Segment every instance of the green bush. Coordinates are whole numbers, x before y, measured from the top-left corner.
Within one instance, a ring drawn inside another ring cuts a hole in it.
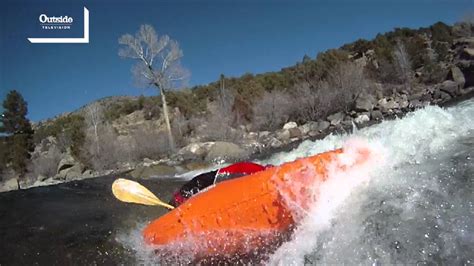
[[[45,123],[44,125],[40,125],[34,134],[34,140],[37,144],[49,136],[52,136],[58,139],[61,137],[66,139],[63,141],[69,145],[73,154],[77,159],[81,159],[80,156],[80,150],[84,143],[85,139],[85,132],[84,134],[85,124],[84,117],[78,114],[72,114],[70,115],[62,116],[50,122]]]
[[[143,106],[144,100],[139,98],[138,100],[128,99],[118,102],[113,103],[105,110],[104,115],[106,120],[109,121],[113,121],[121,117],[122,116],[127,115],[135,111],[140,110],[144,107]]]

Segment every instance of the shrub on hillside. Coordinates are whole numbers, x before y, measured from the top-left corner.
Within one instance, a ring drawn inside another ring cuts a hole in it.
[[[117,119],[122,116],[127,115],[133,112],[141,109],[144,103],[142,103],[138,100],[130,99],[125,99],[125,100],[113,103],[104,111],[104,116],[107,122],[108,121],[113,121]]]
[[[171,150],[167,140],[167,136],[165,132],[161,131],[153,130],[148,130],[140,129],[136,131],[131,135],[133,142],[133,150],[131,156],[136,160],[141,160],[144,158],[157,159],[161,158],[165,155],[169,154]]]
[[[113,127],[107,124],[99,126],[98,131],[99,141],[96,143],[95,134],[93,128],[86,129],[86,139],[82,151],[83,156],[88,158],[87,164],[95,170],[100,170],[113,169],[117,167],[118,163],[130,161],[131,157],[130,154],[132,150],[131,144],[124,140],[119,138]]]
[[[84,130],[86,126],[85,125],[84,116],[77,114],[71,114],[69,115],[63,116],[39,126],[37,130],[36,129],[33,137],[35,144],[39,144],[42,140],[50,136],[57,138],[60,143],[60,149],[65,150],[69,147],[71,148],[72,154],[75,158],[83,162],[85,159],[81,157],[81,150],[85,140],[85,135]]]

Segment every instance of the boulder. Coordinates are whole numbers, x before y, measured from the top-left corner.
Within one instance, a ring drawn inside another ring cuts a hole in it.
[[[367,94],[362,94],[362,95],[358,97],[355,103],[355,107],[356,111],[360,111],[365,112],[365,111],[369,112],[373,109],[376,102],[375,98],[371,95]]]
[[[60,161],[58,165],[57,172],[58,174],[62,171],[72,167],[78,163],[68,151]]]
[[[446,101],[452,98],[449,93],[439,90],[441,91],[436,91],[434,95],[432,96],[436,99],[440,99],[442,101]]]
[[[459,85],[455,81],[449,80],[447,80],[439,84],[437,88],[440,90],[448,93],[453,97],[457,95],[459,91]]]
[[[313,121],[311,121],[307,123],[299,127],[298,127],[301,132],[303,135],[307,135],[309,133],[307,132],[313,131],[318,129],[318,123]]]
[[[204,142],[200,143],[192,143],[180,149],[176,154],[180,156],[184,159],[182,160],[187,160],[204,159],[205,157],[208,153],[210,149],[215,143],[216,142]]]
[[[207,168],[211,166],[209,163],[203,162],[190,162],[185,165],[185,168],[189,171],[197,170]]]
[[[298,126],[296,122],[290,122],[286,123],[283,127],[283,129],[287,129],[296,128]]]
[[[400,108],[399,103],[398,103],[392,99],[388,99],[384,98],[380,100],[379,99],[378,104],[382,112],[385,113],[392,111],[393,109],[397,109]]]
[[[92,170],[88,169],[89,170],[85,170],[82,174],[82,177],[85,178],[95,177],[94,176],[94,174]]]
[[[299,128],[291,128],[288,130],[290,134],[290,139],[296,138],[300,139],[304,136],[303,135]]]
[[[70,167],[64,169],[59,172],[54,178],[54,179],[59,180],[68,181],[80,178],[81,176],[82,178],[83,169],[84,171],[83,166],[79,163],[76,164]]]
[[[463,51],[463,57],[465,58],[474,59],[474,48],[464,48]]]
[[[318,121],[318,126],[316,130],[320,132],[321,132],[327,129],[331,125],[330,122],[326,121],[320,121],[319,123]]]
[[[383,115],[381,111],[379,110],[375,110],[371,112],[371,119],[374,120],[378,120],[376,121],[383,120]]]
[[[464,86],[466,82],[465,76],[464,75],[460,68],[456,66],[455,66],[450,69],[450,75],[453,81],[455,81],[459,86],[459,88],[464,88]]]
[[[374,107],[374,106],[371,101],[365,98],[358,98],[356,101],[356,107],[355,105],[356,111],[371,111]]]
[[[409,94],[407,98],[408,101],[416,100],[420,100],[422,98],[423,94],[423,92],[419,92],[417,93]]]
[[[47,177],[41,174],[39,174],[37,178],[37,181],[43,182],[44,181],[49,177]]]
[[[339,112],[328,116],[327,119],[330,123],[330,125],[334,125],[335,126],[340,124],[343,120],[345,115],[341,112]]]
[[[317,131],[310,131],[309,133],[308,131],[308,136],[313,137],[315,137],[319,135],[321,133]]]
[[[460,91],[461,95],[465,95],[470,93],[474,91],[474,87],[470,87],[463,89]]]
[[[144,166],[144,165],[139,166],[132,171],[129,174],[135,178],[149,178],[154,177],[171,176],[175,174],[176,174],[176,170],[174,167],[161,164],[157,165]]]
[[[416,99],[415,100],[411,100],[409,103],[409,107],[415,109],[422,108],[424,106],[420,100]]]
[[[148,158],[144,158],[143,161],[143,165],[146,166],[154,165],[159,163],[159,162]]]
[[[238,160],[248,156],[248,152],[237,145],[233,143],[227,142],[215,142],[215,143],[210,149],[206,157],[206,161],[227,160]]]
[[[258,133],[254,132],[247,132],[249,133],[244,133],[244,139],[248,140],[252,140],[254,141],[258,139]]]
[[[290,132],[288,129],[284,129],[280,130],[276,132],[275,131],[277,139],[283,142],[287,142],[289,141],[291,137]]]
[[[408,98],[406,94],[403,94],[401,95],[397,97],[396,97],[395,101],[398,103],[399,107],[399,108],[404,109],[408,107],[409,105],[409,103]]]
[[[418,100],[421,102],[431,102],[432,100],[432,95],[429,93],[424,93],[426,94],[422,94],[421,98]]]
[[[266,138],[270,136],[271,132],[267,131],[262,131],[258,133],[259,138]]]
[[[276,138],[271,138],[269,142],[268,143],[269,146],[273,148],[278,148],[282,146],[284,144],[281,141]]]
[[[342,125],[344,127],[352,127],[353,125],[353,119],[351,117],[347,116],[346,117],[343,121],[342,121],[340,125]]]
[[[7,180],[6,180],[1,183],[0,184],[0,192],[5,192],[14,190],[18,190],[19,188],[18,182],[17,178],[11,178]]]
[[[370,119],[369,115],[365,114],[362,114],[360,115],[354,119],[354,121],[356,124],[360,124],[370,121]]]

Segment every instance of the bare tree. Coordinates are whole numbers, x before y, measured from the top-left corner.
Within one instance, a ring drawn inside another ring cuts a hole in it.
[[[287,93],[279,91],[275,91],[271,92],[265,92],[261,99],[255,102],[253,106],[254,116],[253,122],[258,129],[265,130],[272,130],[276,129],[286,122],[295,110],[300,107],[301,102],[298,101],[298,106],[296,109],[292,103],[297,102]]]
[[[178,42],[165,35],[159,37],[153,27],[149,25],[142,25],[139,30],[134,36],[130,34],[125,34],[119,38],[119,44],[123,45],[118,52],[121,57],[135,59],[137,62],[132,70],[135,78],[139,85],[154,86],[158,89],[162,100],[163,114],[167,129],[169,145],[172,151],[176,150],[170,122],[168,109],[165,92],[172,89],[177,89],[184,85],[190,73],[181,65],[180,60],[183,55],[183,53],[179,46]]]
[[[357,98],[363,92],[367,91],[370,86],[368,81],[364,73],[363,67],[355,63],[351,62],[347,62],[345,63],[341,63],[335,66],[329,74],[328,83],[329,87],[333,88],[337,93],[337,100],[341,102],[341,104],[347,106],[347,108],[351,108],[351,106]],[[320,87],[327,86],[321,82]]]
[[[93,132],[96,151],[96,154],[100,154],[100,151],[98,127],[103,120],[103,111],[102,107],[99,102],[96,102],[91,104],[86,107],[86,124],[87,122],[89,128],[92,128]]]
[[[398,40],[397,39],[397,43],[394,48],[393,55],[395,66],[395,67],[398,77],[403,84],[409,89],[411,88],[411,83],[413,74],[412,72],[411,65],[411,61],[407,51],[406,50],[405,46],[402,41]]]

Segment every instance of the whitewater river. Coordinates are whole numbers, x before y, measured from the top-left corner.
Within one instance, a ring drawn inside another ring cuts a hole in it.
[[[329,136],[322,140],[304,142],[297,148],[289,152],[276,154],[261,162],[278,164],[343,146],[365,145],[376,152],[369,169],[353,172],[350,177],[334,173],[334,177],[321,190],[321,200],[315,202],[301,218],[290,240],[266,256],[265,263],[286,265],[319,264],[360,264],[365,265],[402,264],[419,264],[467,265],[474,263],[474,183],[474,100],[469,100],[449,108],[429,107],[410,114],[403,118],[386,122],[345,135]],[[111,196],[110,187],[113,177],[104,177],[65,184],[0,194],[0,265],[20,264],[24,265],[105,264],[152,264],[157,262],[154,255],[141,244],[140,230],[151,220],[163,214],[164,210],[158,207],[150,207],[120,203]],[[139,181],[162,198],[168,200],[172,191],[189,178],[189,174],[184,177],[164,178]],[[176,254],[176,262],[187,262]]]

